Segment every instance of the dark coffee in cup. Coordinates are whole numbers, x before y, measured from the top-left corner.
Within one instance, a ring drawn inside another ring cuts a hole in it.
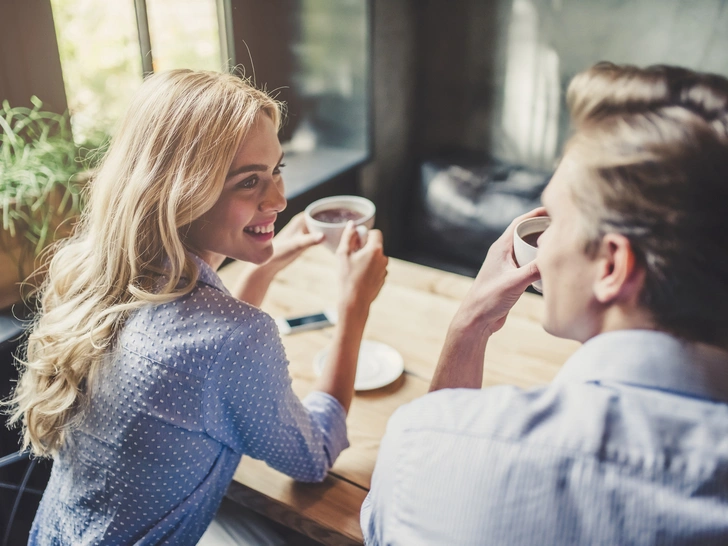
[[[543,231],[532,233],[523,236],[521,237],[524,242],[533,247],[538,247],[538,246],[537,242],[539,237],[542,235]]]
[[[368,232],[374,225],[376,210],[374,203],[363,197],[348,195],[335,195],[314,201],[306,207],[304,216],[307,229],[311,233],[320,233],[324,235],[323,245],[331,251],[336,252],[338,246],[348,221],[352,221],[356,226],[357,232],[363,244]]]
[[[310,216],[320,222],[330,223],[334,224],[345,223],[351,220],[355,222],[363,218],[365,215],[358,212],[347,208],[331,208],[316,212]]]

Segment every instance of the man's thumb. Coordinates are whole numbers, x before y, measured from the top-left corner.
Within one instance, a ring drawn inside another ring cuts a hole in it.
[[[515,270],[515,277],[519,285],[523,285],[523,289],[524,289],[534,282],[540,279],[541,276],[535,260]]]

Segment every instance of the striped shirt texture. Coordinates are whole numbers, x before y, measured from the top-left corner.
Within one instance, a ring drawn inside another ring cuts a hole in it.
[[[130,317],[119,337],[117,350],[103,364],[90,391],[90,405],[53,464],[52,474],[33,524],[29,544],[41,546],[125,545],[195,545],[214,516],[243,453],[263,461],[300,481],[321,481],[341,451],[348,446],[344,409],[332,396],[316,391],[301,402],[292,391],[286,356],[274,320],[265,313],[232,297],[214,271],[203,261],[194,256],[200,275],[193,292],[172,302],[144,308]]]
[[[506,385],[479,390],[453,389],[434,392],[399,409],[390,420],[381,447],[369,494],[362,508],[361,523],[367,545],[445,545],[450,546],[479,545],[530,546],[593,545],[616,546],[643,545],[728,545],[728,355],[709,346],[689,344],[659,331],[627,330],[602,334],[588,341],[568,360],[551,385],[526,391]]]

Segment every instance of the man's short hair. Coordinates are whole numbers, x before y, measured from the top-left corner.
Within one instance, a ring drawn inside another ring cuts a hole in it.
[[[594,256],[605,233],[619,233],[628,238],[640,264],[646,271],[640,302],[652,315],[657,325],[674,334],[690,340],[722,345],[728,344],[728,81],[725,77],[668,66],[638,67],[600,63],[572,79],[566,96],[576,131],[566,146],[589,171],[588,180],[572,183],[572,194],[584,213],[587,253]]]

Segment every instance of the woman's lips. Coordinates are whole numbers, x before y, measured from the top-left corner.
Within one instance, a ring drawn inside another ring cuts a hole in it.
[[[263,242],[267,241],[273,238],[274,234],[274,223],[270,222],[272,223],[266,224],[260,224],[251,226],[247,226],[244,230],[245,233],[255,239],[256,241]]]

